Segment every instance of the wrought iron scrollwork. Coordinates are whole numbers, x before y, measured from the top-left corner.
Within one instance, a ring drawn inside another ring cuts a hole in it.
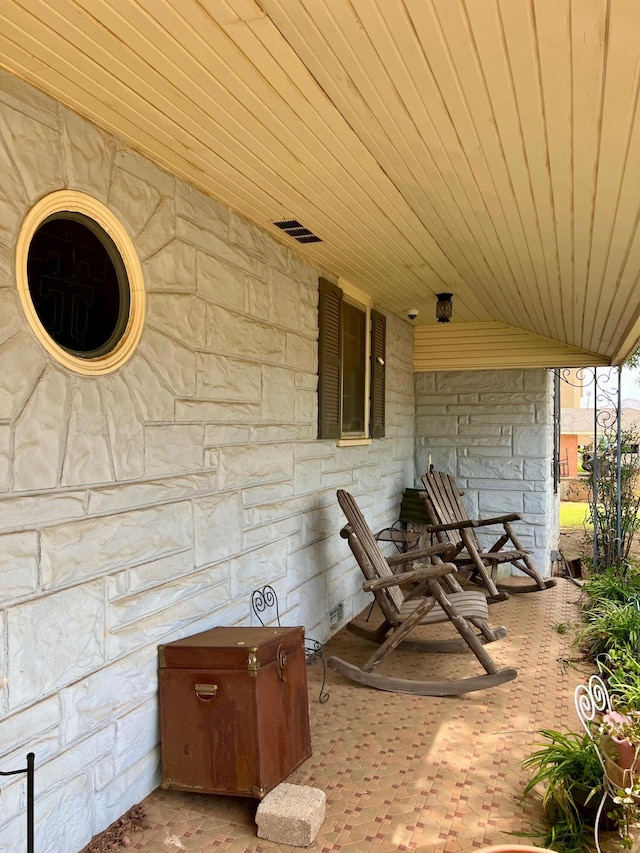
[[[604,562],[614,561],[619,563],[622,555],[622,512],[621,505],[622,435],[621,412],[621,371],[619,367],[597,368],[599,367],[574,369],[566,368],[556,371],[556,376],[570,386],[591,389],[593,401],[593,442],[591,447],[583,451],[581,461],[583,470],[591,475],[589,482],[591,513],[594,528],[593,535],[593,564],[596,569]],[[602,513],[599,509],[606,498],[612,512]],[[603,516],[609,517],[608,525],[604,527]]]
[[[263,616],[268,609],[275,608],[275,623],[281,628],[278,598],[275,590],[270,584],[252,592],[251,601],[252,609],[261,626],[266,626]],[[323,674],[319,694],[319,702],[323,704],[328,701],[330,694],[325,690],[326,676],[326,664],[323,654],[323,645],[317,640],[305,636],[304,647],[306,664],[311,665],[319,661],[322,665]]]

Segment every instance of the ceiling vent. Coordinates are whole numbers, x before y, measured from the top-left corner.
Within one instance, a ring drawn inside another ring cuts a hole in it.
[[[322,239],[305,227],[298,221],[294,219],[286,219],[288,220],[274,221],[273,224],[300,243],[309,243],[322,242]]]

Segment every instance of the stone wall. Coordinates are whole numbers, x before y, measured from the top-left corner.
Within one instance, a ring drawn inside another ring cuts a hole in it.
[[[279,593],[283,624],[305,624],[309,635],[324,641],[338,625],[329,623],[330,610],[342,603],[342,624],[366,604],[359,575],[338,532],[342,522],[335,499],[337,486],[355,492],[373,528],[384,527],[396,518],[403,486],[414,479],[414,400],[411,326],[402,319],[387,318],[387,437],[368,446],[337,448],[334,442],[316,440],[317,330],[317,279],[322,272],[296,253],[66,109],[5,73],[0,73],[0,614],[0,770],[23,766],[27,750],[37,754],[36,848],[47,853],[73,853],[159,784],[159,738],[156,645],[218,625],[250,624],[250,591],[270,581]],[[128,229],[143,265],[148,309],[142,340],[133,358],[114,375],[86,379],[59,367],[34,338],[17,302],[13,258],[18,230],[27,211],[43,194],[63,188],[81,190],[108,204]],[[1,853],[25,846],[24,780],[3,782],[0,833]]]
[[[554,495],[551,463],[553,444],[553,392],[551,371],[533,370],[516,370],[422,373],[416,374],[416,472],[418,479],[432,461],[435,468],[454,475],[459,486],[465,493],[463,500],[471,517],[487,517],[513,512],[523,513],[523,521],[515,524],[524,546],[534,550],[533,558],[542,574],[550,574],[550,552],[556,545],[558,533],[558,497]],[[496,539],[486,534],[479,538],[487,545]]]

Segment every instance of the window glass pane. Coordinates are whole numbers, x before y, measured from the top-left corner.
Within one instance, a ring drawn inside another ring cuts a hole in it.
[[[366,313],[345,301],[343,305],[343,405],[342,428],[343,433],[363,433],[365,426],[365,388],[366,370],[365,349]]]
[[[84,358],[95,358],[111,351],[123,335],[129,314],[129,295],[127,278],[123,263],[113,241],[98,224],[82,214],[65,212],[48,217],[37,229],[30,244],[27,263],[28,285],[34,308],[43,327],[55,343],[69,352]]]

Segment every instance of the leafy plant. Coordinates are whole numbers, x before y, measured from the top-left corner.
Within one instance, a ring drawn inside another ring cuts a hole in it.
[[[603,675],[607,680],[608,690],[615,707],[620,708],[640,708],[640,660],[636,652],[628,646],[611,648],[609,653],[598,661]]]
[[[588,601],[596,605],[603,600],[616,601],[622,603],[637,602],[640,596],[640,572],[637,561],[622,561],[620,565],[609,566],[596,573],[591,573],[583,583],[583,589]]]
[[[640,647],[640,612],[635,603],[623,603],[605,599],[592,606],[586,613],[586,619],[585,626],[578,634],[575,642],[581,646],[589,656],[594,659],[615,649],[628,649],[636,652]]]
[[[549,825],[547,829],[535,831],[543,840],[544,846],[562,853],[576,853],[591,848],[590,837],[593,817],[588,810],[589,805],[597,803],[602,791],[602,767],[592,740],[587,734],[565,733],[550,729],[544,729],[539,732],[547,741],[524,759],[521,765],[526,769],[533,769],[534,773],[523,791],[522,797],[527,796],[537,785],[544,785],[542,805]]]
[[[598,455],[597,495],[593,495],[593,482],[589,504],[589,517],[594,526],[597,543],[598,565],[594,567],[598,571],[628,559],[633,540],[640,529],[640,493],[637,488],[640,477],[640,463],[637,452],[640,436],[637,431],[628,429],[620,431],[620,440],[622,448],[619,477],[617,459],[617,442],[606,436],[599,441]],[[620,513],[620,528],[618,532],[618,494]]]

